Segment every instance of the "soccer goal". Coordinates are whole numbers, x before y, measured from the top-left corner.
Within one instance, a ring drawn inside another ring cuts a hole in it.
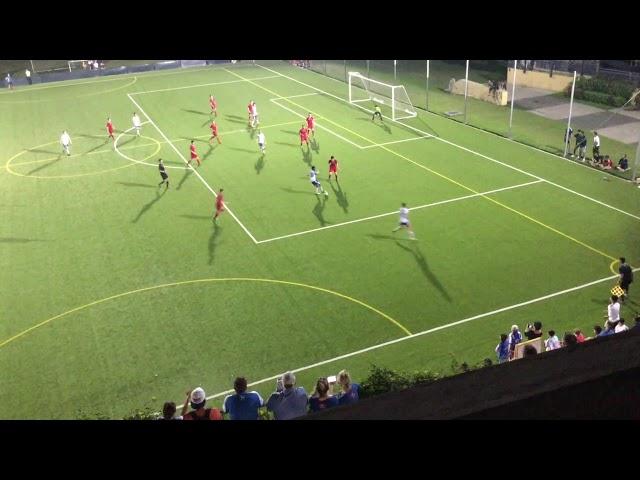
[[[416,117],[417,113],[411,102],[404,86],[400,85],[390,85],[367,77],[357,72],[348,72],[349,103],[355,104],[365,102],[373,102],[390,107],[393,120]]]
[[[88,60],[69,60],[68,63],[69,72],[73,72],[71,71],[81,69],[86,69],[90,68],[89,66],[94,61]]]

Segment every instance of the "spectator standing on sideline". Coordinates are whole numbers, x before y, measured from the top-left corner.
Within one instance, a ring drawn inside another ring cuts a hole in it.
[[[503,363],[508,361],[509,355],[509,345],[508,338],[507,334],[500,334],[500,343],[496,346],[495,351],[497,355],[498,363]]]
[[[568,153],[569,155],[571,138],[573,134],[573,130],[571,127],[567,127],[569,128],[565,131],[565,141],[567,149],[567,155]]]
[[[295,386],[296,380],[295,375],[291,372],[286,372],[277,382],[276,392],[271,395],[266,404],[267,410],[272,411],[277,420],[288,420],[302,416],[307,413],[307,402],[308,404],[307,394],[304,388]]]
[[[7,73],[6,77],[5,78],[6,83],[9,90],[13,89],[13,80],[10,73]]]
[[[339,372],[337,379],[337,383],[341,386],[342,392],[337,395],[339,405],[344,405],[348,404],[355,403],[359,400],[360,392],[360,385],[351,381],[351,377],[347,370],[343,370]]]
[[[223,418],[221,412],[216,408],[211,408],[205,409],[206,399],[205,391],[200,387],[199,387],[187,392],[187,397],[184,404],[182,412],[183,420],[222,420]],[[189,406],[190,405],[193,410],[187,413]]]
[[[515,353],[515,349],[516,345],[522,341],[522,335],[517,325],[513,325],[510,332],[508,337],[510,354],[509,352],[509,358],[513,358]]]
[[[620,275],[620,286],[624,291],[626,296],[628,296],[630,283],[634,282],[633,281],[633,271],[630,265],[626,264],[626,257],[619,257],[620,263],[619,271]]]
[[[604,318],[607,318],[607,326],[610,326],[613,330],[617,325],[620,319],[620,305],[618,302],[618,296],[612,294],[610,298],[610,303],[607,309],[607,316]]]
[[[561,344],[557,336],[553,330],[550,330],[548,333],[549,337],[545,341],[545,347],[546,351],[549,351],[557,349],[561,347]]]
[[[532,340],[536,338],[542,337],[543,334],[542,329],[542,323],[539,321],[535,321],[532,326],[530,323],[525,331],[525,336],[528,340]]]
[[[338,399],[330,393],[330,386],[326,377],[320,377],[317,381],[314,393],[309,398],[309,404],[310,412],[316,412],[325,410],[339,405]]]
[[[600,156],[600,139],[597,132],[595,131],[594,130],[593,145],[592,151],[593,155],[594,160],[595,159]]]
[[[247,380],[243,377],[237,377],[234,382],[234,386],[235,394],[229,395],[224,399],[222,412],[230,416],[230,420],[255,420],[259,419],[259,410],[264,404],[262,397],[257,392],[253,391],[247,392]]]
[[[25,75],[27,79],[29,85],[32,85],[31,72],[28,68],[25,71]]]

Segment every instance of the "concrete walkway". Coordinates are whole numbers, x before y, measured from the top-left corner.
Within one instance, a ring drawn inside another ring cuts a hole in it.
[[[608,110],[581,103],[574,100],[572,116],[572,127],[574,131],[578,128],[588,131],[597,130],[600,135],[628,144],[636,144],[640,138],[640,110],[629,111],[616,108]],[[549,119],[566,121],[569,115],[570,99],[557,96],[551,91],[528,87],[519,87],[516,84],[515,105]],[[508,86],[509,96],[511,93],[511,86]]]

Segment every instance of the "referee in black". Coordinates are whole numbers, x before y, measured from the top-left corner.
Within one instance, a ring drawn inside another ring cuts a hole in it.
[[[620,263],[619,271],[620,275],[620,287],[625,291],[625,297],[628,296],[628,292],[629,286],[633,281],[633,271],[630,265],[627,264],[625,257],[619,257]]]
[[[169,178],[164,165],[161,158],[160,160],[159,158],[159,170],[162,180],[158,185],[159,188],[163,183],[166,183],[166,189],[170,188],[169,187]]]

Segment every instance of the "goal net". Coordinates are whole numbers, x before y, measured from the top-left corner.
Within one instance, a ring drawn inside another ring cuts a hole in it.
[[[416,117],[417,113],[411,102],[404,86],[400,85],[390,85],[367,77],[357,72],[348,72],[349,103],[356,104],[364,102],[371,102],[389,107],[391,111],[391,116],[393,120]]]

